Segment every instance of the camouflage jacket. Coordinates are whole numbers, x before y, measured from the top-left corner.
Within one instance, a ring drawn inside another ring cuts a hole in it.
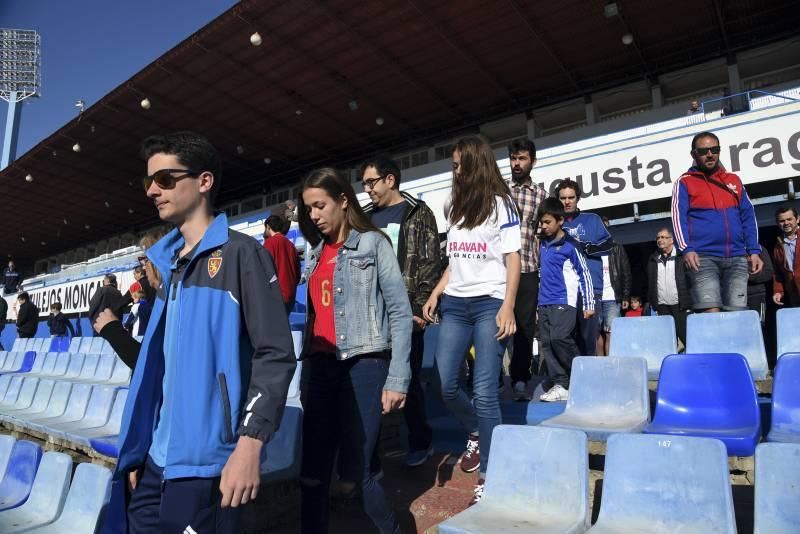
[[[413,315],[422,317],[422,307],[441,277],[441,254],[436,219],[431,209],[422,201],[405,192],[401,193],[408,206],[405,213],[400,231],[397,248],[398,261],[408,293]],[[375,207],[372,202],[364,207],[365,213],[370,216]]]

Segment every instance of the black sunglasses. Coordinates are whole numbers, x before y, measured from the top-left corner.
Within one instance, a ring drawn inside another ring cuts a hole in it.
[[[695,147],[695,152],[700,156],[704,156],[710,152],[713,154],[718,154],[722,151],[720,146],[712,146],[714,147],[696,148]]]
[[[154,181],[160,189],[166,190],[175,188],[177,182],[183,178],[196,176],[202,173],[198,171],[194,171],[187,169],[161,169],[152,174],[143,178],[143,183],[145,191],[148,191]],[[181,175],[175,176],[173,173],[184,173]]]
[[[362,184],[364,190],[373,190],[377,182],[384,180],[387,176],[378,176],[380,177],[369,179],[367,178],[363,179]]]

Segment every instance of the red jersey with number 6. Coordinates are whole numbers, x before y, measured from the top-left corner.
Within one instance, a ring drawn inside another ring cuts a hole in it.
[[[319,352],[334,353],[336,348],[335,318],[334,313],[333,290],[334,275],[338,252],[343,243],[324,244],[319,262],[309,281],[309,293],[315,313],[311,345],[310,346],[311,352]]]

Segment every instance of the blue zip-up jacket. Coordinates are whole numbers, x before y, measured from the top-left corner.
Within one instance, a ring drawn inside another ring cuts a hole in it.
[[[538,299],[538,306],[553,305],[568,305],[576,308],[579,290],[586,297],[583,305],[585,310],[594,310],[595,303],[592,288],[593,277],[588,266],[585,258],[572,239],[565,235],[560,240],[550,239],[541,241],[540,250],[540,285]]]
[[[695,167],[690,168],[674,185],[672,199],[672,217],[677,248],[684,254],[688,252],[726,258],[760,253],[757,223],[753,206],[739,177],[735,174],[729,173],[720,165],[710,177]]]
[[[159,288],[133,376],[123,415],[119,440],[119,457],[114,479],[144,464],[148,454],[162,401],[162,385],[165,372],[165,338],[175,336],[168,345],[179,347],[169,359],[174,379],[171,392],[170,433],[165,452],[164,479],[219,476],[236,444],[237,432],[267,442],[277,429],[285,405],[288,388],[296,366],[291,335],[273,263],[268,253],[254,239],[229,229],[226,217],[220,213],[211,224],[179,278],[173,279],[174,260],[186,242],[175,229],[150,248],[147,255],[162,276],[163,285]],[[174,331],[165,332],[167,297],[171,298],[172,313],[179,313]]]
[[[593,284],[593,293],[600,296],[603,291],[603,277],[602,256],[608,255],[614,244],[612,239],[601,218],[595,214],[576,211],[574,215],[566,216],[562,228],[572,239],[586,258],[586,262],[591,273]]]

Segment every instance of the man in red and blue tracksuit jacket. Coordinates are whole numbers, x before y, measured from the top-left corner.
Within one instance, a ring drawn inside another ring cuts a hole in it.
[[[761,271],[763,264],[759,256],[760,250],[755,212],[741,180],[737,175],[727,172],[719,162],[720,146],[718,137],[710,132],[703,132],[693,137],[691,153],[696,163],[674,185],[672,199],[672,215],[676,244],[682,253],[687,269],[694,309],[703,311],[742,310],[747,309],[747,281],[750,273],[755,274]]]

